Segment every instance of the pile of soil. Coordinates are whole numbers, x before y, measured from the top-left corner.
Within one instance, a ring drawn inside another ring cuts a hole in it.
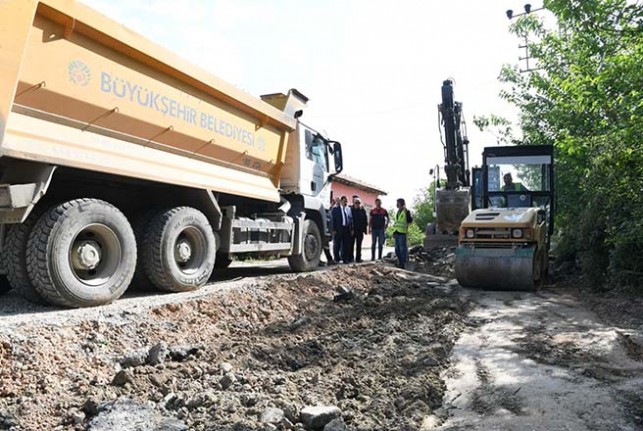
[[[241,287],[222,294],[175,302],[140,312],[123,311],[118,319],[92,319],[66,324],[27,323],[0,333],[0,429],[23,430],[49,429],[70,430],[134,429],[135,423],[160,429],[229,430],[286,429],[367,430],[419,430],[424,422],[442,403],[446,387],[440,375],[448,366],[448,356],[464,325],[470,305],[433,276],[394,269],[385,264],[346,265],[304,275],[283,275],[248,281]],[[126,429],[118,419],[126,417]]]
[[[456,246],[442,247],[435,247],[431,249],[424,249],[420,245],[409,250],[410,268],[415,271],[430,274],[441,277],[445,280],[449,280],[455,277],[454,267]]]

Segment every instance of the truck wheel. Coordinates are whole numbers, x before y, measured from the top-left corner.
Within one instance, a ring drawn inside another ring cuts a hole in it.
[[[5,274],[1,274],[3,275],[0,275],[0,295],[2,295],[8,293],[12,288]]]
[[[232,262],[232,260],[228,255],[217,253],[215,262],[214,267],[216,269],[225,269],[229,267]]]
[[[133,231],[125,216],[116,208],[107,202],[95,199],[76,199],[51,208],[37,222],[29,236],[27,248],[27,268],[32,282],[37,291],[47,300],[56,304],[69,307],[84,307],[106,304],[120,297],[128,287],[134,274],[136,263],[136,244]]]
[[[0,295],[3,295],[9,292],[12,288],[9,282],[6,274],[7,270],[6,257],[6,248],[3,248],[0,252]],[[6,245],[6,238],[5,243]]]
[[[8,230],[5,241],[4,252],[4,263],[7,273],[7,277],[8,281],[14,290],[25,299],[30,302],[38,304],[47,304],[42,296],[38,293],[30,279],[28,273],[26,261],[27,244],[29,235],[37,221],[42,216],[43,212],[42,207],[36,206],[24,222],[20,224],[12,225]]]
[[[143,245],[148,231],[155,216],[162,210],[158,208],[145,210],[136,215],[132,223],[137,245],[137,261],[135,273],[131,283],[130,288],[140,292],[148,292],[154,290],[154,288],[144,268],[144,256],[149,252]]]
[[[320,261],[322,249],[322,240],[318,226],[313,220],[305,220],[303,226],[304,236],[302,254],[288,257],[289,264],[292,270],[299,272],[304,272],[311,271],[318,267]]]
[[[182,292],[196,290],[205,284],[209,279],[214,267],[216,256],[216,241],[211,227],[205,215],[192,207],[178,207],[160,213],[151,222],[141,246],[147,252],[143,257],[143,265],[147,276],[155,287],[161,290],[173,292]]]

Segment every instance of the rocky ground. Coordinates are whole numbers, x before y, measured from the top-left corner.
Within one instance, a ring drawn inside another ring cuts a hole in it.
[[[340,266],[306,275],[280,275],[236,284],[237,288],[146,308],[127,309],[107,315],[85,311],[66,311],[68,319],[53,312],[51,321],[39,314],[35,320],[11,319],[0,325],[0,429],[27,430],[61,429],[159,429],[258,430],[294,429],[409,430],[420,429],[425,418],[441,406],[446,387],[440,375],[447,368],[450,351],[465,323],[469,303],[459,298],[445,279],[391,268],[385,264]],[[84,313],[80,319],[74,313]]]
[[[408,271],[398,270],[389,262],[336,266],[307,274],[293,275],[279,262],[258,269],[232,268],[214,278],[229,278],[192,294],[133,294],[107,306],[81,310],[65,310],[27,305],[11,294],[0,298],[0,429],[21,430],[355,430],[537,430],[602,431],[643,429],[643,325],[639,300],[581,295],[567,280],[538,293],[492,292],[461,289],[452,278],[452,249],[428,253],[416,249]]]

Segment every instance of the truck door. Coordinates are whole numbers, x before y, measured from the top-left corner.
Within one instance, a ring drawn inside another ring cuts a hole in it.
[[[328,145],[326,140],[316,132],[304,127],[301,132],[304,134],[302,141],[306,144],[302,146],[301,165],[301,180],[300,189],[302,194],[317,197],[324,202],[330,201],[330,187],[327,187],[329,171],[329,164]]]

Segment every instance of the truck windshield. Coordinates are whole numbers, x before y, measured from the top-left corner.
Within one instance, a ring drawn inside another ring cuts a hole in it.
[[[306,157],[314,162],[322,168],[324,172],[328,172],[328,153],[326,141],[318,134],[314,134],[308,130],[306,130]]]

